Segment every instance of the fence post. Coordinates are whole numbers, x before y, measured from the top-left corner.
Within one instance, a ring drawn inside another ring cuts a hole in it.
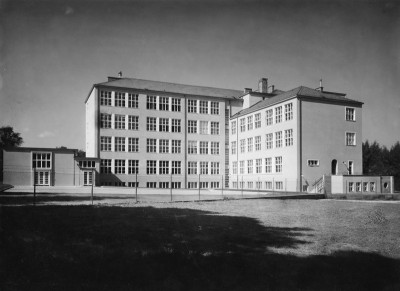
[[[198,189],[198,197],[199,195],[198,199],[200,202],[200,178],[201,174],[199,173]]]
[[[135,199],[137,204],[138,202],[138,195],[137,190],[138,186],[137,177],[137,172],[136,170],[135,177]]]
[[[92,180],[91,183],[91,203],[93,206],[93,196],[94,180],[94,171],[92,168],[91,175]]]
[[[258,183],[257,187],[258,191],[258,195],[260,195],[260,177],[258,177]]]
[[[285,178],[285,193],[287,196],[287,178]]]
[[[274,195],[275,186],[274,179],[273,177],[272,182],[272,194]]]
[[[170,194],[171,201],[172,203],[173,199],[172,196],[173,198],[172,193],[172,174],[171,172],[170,179]]]
[[[221,192],[223,198],[224,192],[223,194],[224,186],[224,176],[222,174],[221,188]]]
[[[243,176],[242,174],[241,188],[241,195],[243,198],[243,185],[244,187],[243,180]]]
[[[34,178],[33,184],[34,186],[33,205],[37,204],[36,203],[36,169],[34,166],[33,170],[34,174],[33,180]]]

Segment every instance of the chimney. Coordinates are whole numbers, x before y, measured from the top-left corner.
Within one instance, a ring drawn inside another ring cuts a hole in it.
[[[122,72],[121,70],[118,74],[118,77],[121,78],[122,78]]]
[[[270,89],[270,93],[273,93],[274,89],[275,91],[275,87],[276,86],[272,85],[268,88],[272,88]]]
[[[268,80],[267,78],[263,78],[259,80],[258,89],[259,92],[262,93],[267,93],[268,84]]]
[[[244,88],[244,93],[248,93],[252,92],[252,89],[250,88]]]
[[[321,77],[320,82],[320,84],[318,90],[322,92],[323,92],[322,79]]]

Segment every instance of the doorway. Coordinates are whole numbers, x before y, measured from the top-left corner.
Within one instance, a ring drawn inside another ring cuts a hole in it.
[[[331,165],[331,174],[333,175],[337,175],[337,160],[335,159],[333,159]]]

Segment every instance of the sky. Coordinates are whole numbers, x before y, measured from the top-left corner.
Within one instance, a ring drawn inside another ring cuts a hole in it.
[[[116,76],[119,71],[126,77],[242,90],[246,87],[256,89],[259,78],[268,78],[269,84],[286,91],[302,85],[316,89],[322,77],[324,90],[346,93],[348,98],[363,102],[363,140],[376,141],[390,148],[400,137],[400,95],[397,86],[400,80],[400,6],[398,1],[315,1],[285,0],[281,1],[229,0],[203,1],[197,0],[173,1],[63,0],[40,1],[0,0],[0,126],[10,125],[22,135],[26,147],[56,147],[63,146],[85,150],[85,100],[93,84],[106,81],[108,76]]]

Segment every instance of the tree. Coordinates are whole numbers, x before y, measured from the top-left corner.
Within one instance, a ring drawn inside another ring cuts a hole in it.
[[[17,147],[23,144],[23,139],[20,135],[20,133],[14,132],[13,127],[9,126],[2,126],[4,127],[0,127],[0,148],[3,147]]]

